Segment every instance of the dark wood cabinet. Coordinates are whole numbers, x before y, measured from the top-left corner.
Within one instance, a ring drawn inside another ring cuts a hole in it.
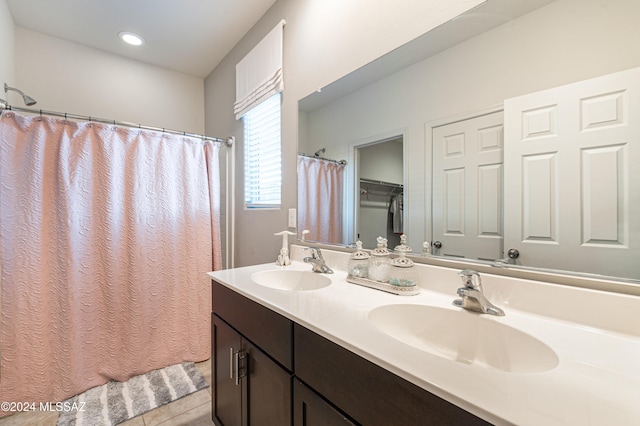
[[[455,405],[431,393],[304,327],[218,283],[213,280],[212,349],[212,401],[213,421],[218,426],[268,425],[281,426],[292,426],[403,425],[487,425],[488,423]]]
[[[292,376],[289,372],[280,367],[265,354],[249,342],[245,342],[244,350],[247,356],[248,365],[247,378],[247,405],[248,425],[281,425],[286,426],[291,424]]]
[[[238,356],[242,351],[242,336],[216,316],[212,314],[212,391],[212,410],[214,421],[217,425],[241,425],[246,423],[243,407],[246,403],[246,387],[241,386],[242,382],[238,376],[239,367],[236,363],[240,361]]]
[[[295,372],[296,376],[359,424],[370,426],[400,425],[404,426],[447,425],[487,425],[488,423],[466,411],[436,396],[319,335],[295,323],[294,328],[295,354]]]
[[[223,319],[241,334],[289,371],[293,371],[293,325],[292,321],[277,313],[251,300],[220,284],[213,281],[212,290],[212,300],[213,312]]]
[[[293,426],[354,426],[355,424],[349,420],[346,416],[305,385],[299,379],[294,379],[294,409]]]
[[[212,316],[212,416],[214,423],[219,426],[280,425],[287,426],[292,424],[292,372],[282,364],[292,365],[291,337],[292,323],[285,318],[214,282],[214,311]],[[274,351],[278,360],[263,351],[263,347],[256,344],[256,340],[262,342],[269,348],[277,347]],[[288,350],[288,355],[281,351],[283,347]],[[268,338],[265,343],[265,334]]]

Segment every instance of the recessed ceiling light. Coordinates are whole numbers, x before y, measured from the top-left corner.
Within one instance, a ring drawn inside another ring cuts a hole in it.
[[[135,46],[139,46],[143,44],[144,44],[144,39],[140,36],[136,34],[129,32],[121,32],[118,34],[121,39],[128,44]]]

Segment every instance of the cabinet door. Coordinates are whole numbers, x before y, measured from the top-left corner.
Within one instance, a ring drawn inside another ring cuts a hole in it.
[[[219,426],[234,426],[243,424],[243,413],[242,382],[238,383],[236,364],[237,360],[237,354],[242,348],[242,339],[240,335],[223,321],[212,314],[212,354],[214,358],[212,376],[212,414],[214,423]]]
[[[245,339],[243,344],[247,357],[247,376],[246,381],[247,391],[248,425],[291,425],[292,377],[292,375],[277,364],[264,353]]]
[[[298,380],[294,381],[294,426],[352,426],[355,424],[350,421],[341,413],[304,384]]]

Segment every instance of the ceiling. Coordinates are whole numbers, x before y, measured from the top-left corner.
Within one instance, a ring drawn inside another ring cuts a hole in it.
[[[202,78],[206,77],[236,44],[277,0],[54,0],[6,0],[14,21],[17,26],[133,59]],[[137,47],[127,45],[120,40],[117,34],[122,31],[134,32],[145,38],[145,44]]]

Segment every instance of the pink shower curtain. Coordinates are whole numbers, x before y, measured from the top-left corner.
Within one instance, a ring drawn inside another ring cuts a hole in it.
[[[306,238],[311,241],[316,241],[343,244],[342,227],[343,186],[344,165],[329,161],[306,157],[299,155],[297,168],[298,174],[298,227],[299,233],[307,228],[310,232]]]
[[[46,117],[29,117],[5,111],[0,119],[0,147],[1,331],[0,400],[21,402],[60,401],[113,379],[123,381],[134,375],[179,362],[204,360],[210,357],[210,283],[205,273],[220,266],[218,144],[185,137],[93,123],[81,123]]]

